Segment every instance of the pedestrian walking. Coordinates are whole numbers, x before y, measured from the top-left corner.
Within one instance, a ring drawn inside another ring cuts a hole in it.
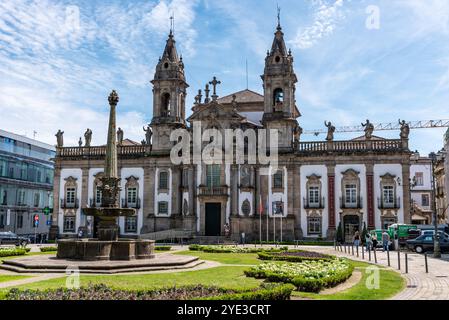
[[[360,237],[359,231],[356,231],[353,237],[353,241],[354,245],[358,251],[358,246],[359,248],[361,238]]]
[[[377,236],[378,235],[374,234],[372,236],[372,248],[374,249],[376,248],[378,243]]]
[[[386,230],[384,230],[384,232],[382,234],[382,240],[383,250],[384,252],[388,250],[389,247],[390,237]]]
[[[369,251],[372,247],[372,240],[371,236],[369,232],[367,232],[366,235],[365,240],[366,250]]]

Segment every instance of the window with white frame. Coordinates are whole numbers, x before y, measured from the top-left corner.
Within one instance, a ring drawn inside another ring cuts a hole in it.
[[[127,201],[128,205],[136,205],[137,203],[137,187],[128,187],[127,192]]]
[[[137,217],[135,216],[130,216],[125,218],[125,232],[128,233],[133,233],[137,232]]]
[[[207,165],[206,170],[206,183],[208,188],[219,187],[221,184],[221,166],[218,164],[213,164],[211,165]]]
[[[283,176],[282,171],[279,171],[275,173],[273,177],[273,188],[275,188],[279,189],[283,188]]]
[[[66,232],[75,232],[75,228],[76,218],[75,216],[64,216],[63,227],[63,231]]]
[[[159,201],[158,204],[158,214],[163,215],[167,215],[168,213],[168,202],[166,201]]]
[[[72,187],[67,187],[66,190],[66,203],[69,207],[70,205],[74,206],[75,204],[75,196],[76,188]]]
[[[161,171],[159,174],[159,189],[168,189],[168,172],[164,171]]]
[[[39,207],[40,203],[40,193],[35,193],[34,196],[34,207]]]
[[[308,191],[309,199],[309,205],[313,207],[314,205],[315,207],[319,206],[320,202],[320,191],[318,186],[310,186]]]
[[[345,187],[345,204],[350,205],[356,205],[357,201],[357,186],[354,184],[346,184]]]
[[[394,187],[389,185],[385,186],[383,186],[383,204],[387,206],[392,206],[394,203]]]
[[[321,234],[321,218],[317,217],[308,217],[308,234]]]

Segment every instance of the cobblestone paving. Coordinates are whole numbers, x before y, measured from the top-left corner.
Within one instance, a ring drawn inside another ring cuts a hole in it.
[[[396,251],[390,251],[390,268],[400,273],[407,281],[405,289],[391,299],[396,300],[449,300],[449,261],[432,258],[430,253],[428,256],[428,274],[426,272],[424,255],[408,252],[408,273],[405,272],[405,253],[401,251],[400,258],[401,270],[398,270],[398,255]],[[362,259],[361,248],[358,259],[355,252],[354,255],[339,251],[335,251],[333,247],[302,247],[302,249],[315,251],[347,257],[354,260],[369,262],[367,253],[363,261]],[[388,260],[387,253],[381,250],[376,253],[378,264],[388,267]],[[372,254],[370,262],[374,263],[374,257]]]

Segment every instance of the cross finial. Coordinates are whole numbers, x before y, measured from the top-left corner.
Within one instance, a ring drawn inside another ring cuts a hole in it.
[[[212,81],[208,82],[213,86],[213,92],[212,99],[215,100],[219,97],[217,95],[216,92],[216,86],[219,84],[221,84],[221,81],[218,81],[216,77],[214,76]]]
[[[279,29],[281,28],[280,23],[280,13],[281,9],[277,3],[277,16],[278,24],[277,28]]]
[[[173,35],[174,33],[174,13],[172,13],[172,15],[170,17],[170,35]]]

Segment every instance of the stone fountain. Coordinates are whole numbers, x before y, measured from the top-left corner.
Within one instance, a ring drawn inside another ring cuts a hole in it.
[[[136,210],[131,208],[120,208],[119,204],[120,194],[120,178],[118,177],[117,160],[116,119],[116,108],[119,98],[114,89],[108,98],[110,109],[104,176],[101,180],[102,184],[101,188],[102,196],[102,200],[101,207],[97,208],[83,207],[82,209],[84,214],[99,220],[97,233],[99,238],[91,239],[64,239],[58,241],[58,248],[57,257],[63,259],[90,260],[120,260],[149,259],[154,258],[154,240],[128,239],[119,239],[119,227],[117,223],[118,216],[132,216],[136,214]]]

